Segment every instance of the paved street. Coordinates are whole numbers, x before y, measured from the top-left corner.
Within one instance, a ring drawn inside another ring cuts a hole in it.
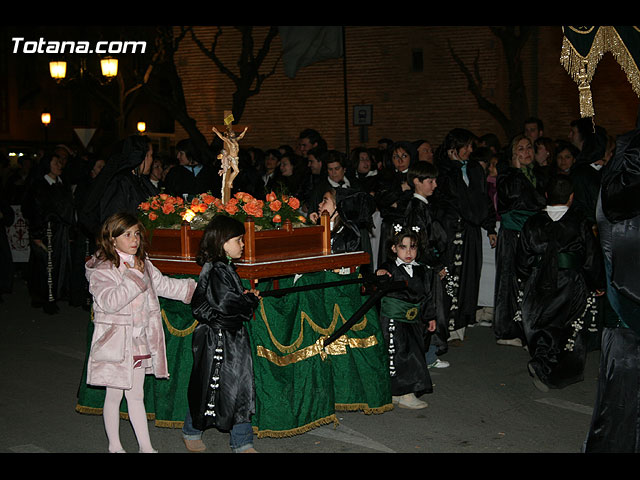
[[[543,393],[535,389],[526,371],[527,353],[523,348],[496,345],[490,328],[477,327],[467,330],[467,336],[461,346],[451,347],[446,359],[451,362],[451,368],[431,371],[436,392],[425,397],[430,407],[416,411],[398,409],[379,415],[367,415],[357,412],[339,413],[340,426],[326,426],[296,437],[256,439],[256,450],[268,453],[578,453],[588,428],[595,392],[599,352],[590,352],[584,381],[564,389]],[[17,279],[13,295],[5,296],[0,308],[0,321],[2,325],[0,375],[2,386],[0,401],[0,453],[106,453],[107,444],[100,416],[75,413],[76,395],[84,360],[88,313],[61,303],[61,314],[52,317],[30,307],[24,283]],[[155,427],[150,421],[151,436],[155,447],[162,453],[186,453],[179,430]],[[203,437],[210,453],[228,453],[228,435],[210,429]],[[128,451],[137,452],[137,445],[130,424],[124,421],[120,424],[123,444]]]

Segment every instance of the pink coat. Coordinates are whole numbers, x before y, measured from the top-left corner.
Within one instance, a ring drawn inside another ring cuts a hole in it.
[[[169,376],[166,354],[166,348],[159,300],[159,296],[190,303],[196,284],[195,279],[178,279],[165,276],[147,259],[144,274],[133,268],[128,268],[122,261],[117,269],[111,261],[101,261],[92,256],[85,264],[86,276],[89,283],[89,290],[93,297],[94,328],[87,368],[87,384],[127,389],[132,388],[133,370],[133,329],[134,319],[148,317],[148,324],[146,330],[147,343],[151,358],[152,367],[146,373],[152,373],[159,378],[165,378]],[[144,301],[133,302],[139,295],[144,295]]]

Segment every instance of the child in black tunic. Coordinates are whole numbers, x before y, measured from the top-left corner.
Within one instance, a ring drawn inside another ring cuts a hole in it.
[[[436,327],[434,305],[431,286],[431,278],[425,266],[416,262],[419,241],[418,232],[420,227],[411,227],[393,224],[392,233],[387,245],[390,245],[389,260],[383,263],[377,271],[377,275],[389,275],[393,281],[406,281],[408,288],[390,293],[381,300],[380,323],[389,353],[389,365],[393,403],[403,408],[418,409],[424,408],[429,405],[416,397],[423,394],[434,392],[425,357],[426,352],[424,340],[426,329],[432,332]]]
[[[193,317],[199,322],[192,337],[193,365],[188,390],[188,400],[193,428],[202,431],[211,427],[231,433],[230,446],[234,452],[254,452],[251,418],[255,411],[255,392],[251,349],[247,330],[244,323],[251,320],[254,310],[259,302],[259,291],[244,289],[232,261],[242,258],[244,225],[236,219],[223,215],[214,217],[204,231],[197,260],[202,267],[197,286],[191,301]]]

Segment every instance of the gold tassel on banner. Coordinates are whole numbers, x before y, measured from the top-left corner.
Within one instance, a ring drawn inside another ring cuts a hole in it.
[[[578,85],[579,93],[579,102],[581,117],[583,118],[590,117],[594,117],[595,113],[594,110],[592,97],[592,93],[590,89],[590,85],[587,79],[586,68],[586,61],[585,63],[585,67],[581,68],[578,77],[579,81]]]

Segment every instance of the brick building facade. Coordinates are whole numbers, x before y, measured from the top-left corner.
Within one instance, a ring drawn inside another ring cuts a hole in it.
[[[483,94],[508,116],[507,91],[507,70],[501,43],[485,26],[347,26],[345,30],[346,57],[322,61],[299,70],[293,80],[286,76],[281,61],[277,66],[275,74],[265,81],[259,94],[250,98],[239,123],[251,128],[242,145],[269,148],[287,143],[295,146],[299,131],[307,127],[315,128],[325,137],[330,148],[346,150],[345,87],[348,106],[348,147],[353,148],[362,144],[373,146],[381,136],[399,140],[426,139],[437,146],[452,127],[466,128],[477,134],[494,133],[505,143],[507,138],[497,121],[479,107],[467,87],[467,81],[449,52],[449,44],[470,69],[477,54]],[[538,27],[526,45],[522,57],[527,99],[531,115],[540,117],[545,123],[545,134],[554,138],[566,138],[571,120],[579,117],[578,89],[559,62],[562,37],[561,26]],[[208,138],[212,138],[211,125],[222,125],[223,112],[230,109],[234,85],[198,48],[188,35],[181,44],[177,61],[190,114]],[[624,74],[611,55],[607,53],[600,63],[592,84],[596,121],[615,136],[634,128],[638,107],[638,100]],[[225,26],[216,51],[226,66],[233,70],[237,62],[240,34]],[[353,109],[354,105],[371,105],[373,122],[365,129],[353,125]],[[274,64],[281,49],[281,40],[277,36],[261,72],[266,73]],[[209,47],[216,27],[195,27],[195,33]],[[260,47],[267,27],[255,27],[255,49]],[[176,124],[176,140],[187,136],[180,126]]]

